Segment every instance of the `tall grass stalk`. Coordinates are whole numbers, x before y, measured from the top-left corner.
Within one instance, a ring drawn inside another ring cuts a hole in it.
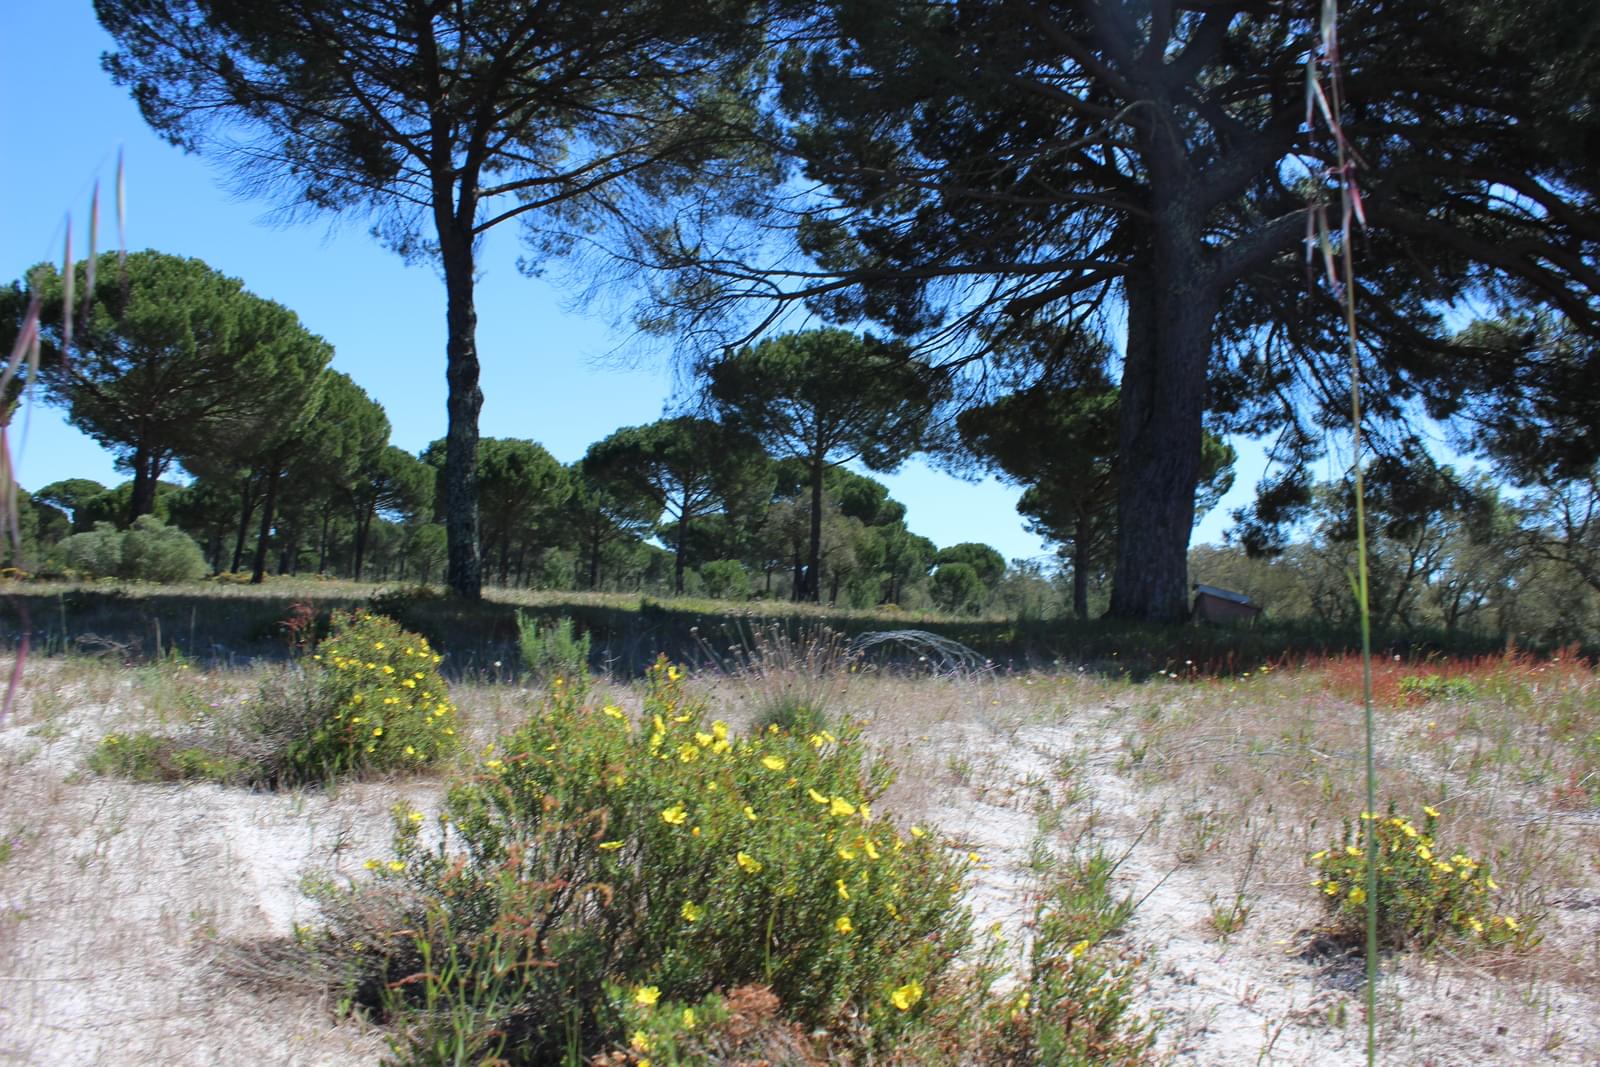
[[[1355,175],[1356,155],[1344,136],[1341,115],[1340,61],[1337,36],[1338,0],[1323,0],[1321,11],[1321,49],[1313,49],[1308,60],[1307,119],[1310,126],[1319,107],[1336,149],[1336,166],[1333,176],[1339,190],[1341,214],[1340,272],[1333,268],[1326,216],[1317,212],[1318,234],[1329,276],[1342,303],[1350,373],[1353,471],[1357,538],[1357,573],[1354,591],[1358,602],[1362,651],[1362,692],[1364,725],[1365,809],[1362,821],[1365,849],[1367,1064],[1376,1065],[1376,992],[1378,972],[1378,881],[1377,790],[1375,755],[1368,558],[1362,463],[1363,442],[1358,331],[1356,321],[1352,242],[1354,222],[1366,223]],[[1318,74],[1318,60],[1326,65],[1326,90]]]

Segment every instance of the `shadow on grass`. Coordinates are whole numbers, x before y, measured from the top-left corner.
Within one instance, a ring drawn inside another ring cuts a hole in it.
[[[450,677],[510,678],[517,663],[517,610],[546,623],[565,616],[592,638],[592,667],[620,676],[636,675],[661,653],[678,662],[706,663],[752,645],[758,635],[800,641],[824,626],[846,642],[865,634],[905,630],[924,631],[968,647],[999,669],[1070,668],[1139,682],[1162,670],[1189,675],[1227,675],[1319,656],[1334,656],[1359,649],[1358,633],[1305,624],[1262,622],[1250,627],[1133,624],[1114,621],[955,619],[890,612],[830,611],[806,605],[656,599],[612,594],[487,592],[484,601],[468,602],[420,590],[380,591],[377,586],[300,582],[286,588],[263,587],[19,586],[0,599],[0,622],[7,646],[16,647],[23,619],[29,620],[35,654],[96,653],[136,662],[176,653],[207,665],[226,666],[287,657],[293,650],[288,618],[308,609],[321,629],[332,612],[373,607],[423,635],[445,656],[444,669]],[[1375,651],[1407,659],[1491,654],[1505,647],[1493,636],[1413,634],[1376,639]],[[920,650],[914,642],[876,645],[873,661],[916,669]]]

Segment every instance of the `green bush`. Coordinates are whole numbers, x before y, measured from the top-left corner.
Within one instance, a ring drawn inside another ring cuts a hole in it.
[[[545,625],[518,610],[516,616],[521,660],[525,672],[542,681],[549,682],[559,678],[566,683],[582,688],[587,680],[591,645],[589,633],[575,634],[574,620],[564,615]]]
[[[683,693],[679,670],[659,661],[652,670],[643,714],[636,722],[615,706],[584,706],[571,685],[553,686],[544,708],[518,731],[484,753],[478,775],[450,792],[436,832],[425,833],[420,812],[398,816],[395,859],[370,861],[378,887],[358,892],[390,900],[389,906],[338,905],[320,946],[350,968],[350,996],[392,1016],[403,1062],[436,1063],[443,1052],[472,1061],[499,1055],[511,1063],[542,1064],[622,1046],[635,1003],[693,1007],[714,991],[756,982],[771,987],[788,1019],[812,1028],[853,1018],[850,1041],[884,1049],[916,1021],[970,941],[969,918],[958,901],[965,867],[916,827],[905,835],[871,808],[892,778],[885,764],[868,760],[853,730],[835,737],[771,731],[740,739]]]
[[[1392,806],[1388,816],[1375,819],[1364,813],[1361,825],[1375,829],[1379,861],[1377,910],[1379,941],[1388,946],[1429,945],[1447,934],[1492,945],[1509,943],[1525,948],[1535,943],[1531,918],[1495,913],[1491,899],[1498,888],[1487,865],[1460,851],[1438,845],[1434,836],[1439,817],[1436,809],[1425,807],[1422,828],[1394,814]],[[1367,887],[1366,837],[1347,828],[1341,843],[1311,855],[1318,874],[1313,881],[1332,914],[1335,932],[1353,937],[1365,930]]]
[[[717,560],[705,563],[700,569],[706,595],[714,599],[727,600],[745,600],[750,598],[751,586],[748,572],[743,564],[736,560]]]
[[[72,571],[90,578],[113,577],[120,572],[122,559],[121,534],[110,522],[99,522],[93,530],[64,538],[58,545],[57,550],[65,567]]]
[[[119,531],[110,523],[97,523],[93,531],[73,535],[63,540],[58,547],[63,562],[70,569],[92,578],[112,577],[165,584],[197,580],[205,575],[207,569],[201,550],[190,537],[179,529],[166,526],[153,515],[139,517],[128,530]]]
[[[1133,999],[1141,964],[1107,939],[1118,933],[1134,912],[1133,900],[1113,894],[1111,879],[1117,864],[1098,851],[1062,870],[1036,909],[1027,984],[1011,1019],[1006,1062],[1028,1062],[1073,1067],[1126,1067],[1153,1062],[1156,1025],[1134,1013]]]
[[[154,516],[146,515],[138,518],[122,536],[122,569],[120,577],[160,583],[173,583],[198,580],[205,575],[208,569],[200,548],[186,533],[174,527],[167,526]]]
[[[229,783],[252,780],[256,768],[246,759],[217,753],[202,745],[185,745],[172,739],[146,732],[129,734],[110,734],[104,737],[88,761],[89,769],[98,774],[126,777],[138,782],[153,783],[198,779]]]
[[[1400,679],[1398,686],[1401,697],[1411,702],[1419,703],[1440,700],[1465,700],[1474,698],[1478,692],[1476,684],[1469,677],[1456,677],[1446,678],[1437,673],[1424,676],[1407,676]]]
[[[437,667],[440,660],[423,637],[407,631],[391,618],[358,612],[334,617],[330,632],[309,661],[314,682],[304,706],[280,710],[302,724],[285,752],[285,771],[293,778],[320,780],[351,772],[419,767],[456,751],[456,710]]]

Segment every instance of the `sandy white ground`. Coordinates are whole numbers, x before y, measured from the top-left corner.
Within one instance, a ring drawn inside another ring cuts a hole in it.
[[[0,731],[0,831],[11,850],[0,870],[0,1062],[15,1064],[371,1064],[385,1050],[382,1035],[303,991],[239,978],[235,947],[289,935],[294,923],[315,918],[301,888],[305,875],[360,879],[365,858],[385,854],[394,803],[430,808],[438,797],[438,783],[367,784],[273,794],[203,785],[149,786],[86,775],[83,762],[101,735],[139,723],[136,694],[126,680],[58,684],[48,662],[34,672],[28,696]],[[888,750],[921,753],[915,784],[896,795],[907,814],[936,821],[957,846],[978,852],[986,860],[970,899],[981,924],[998,923],[1012,941],[1024,940],[1031,907],[1026,859],[1039,827],[1040,798],[1077,790],[1049,841],[1059,851],[1095,843],[1124,858],[1117,877],[1141,903],[1125,937],[1148,960],[1140,1007],[1163,1016],[1162,1046],[1179,1064],[1345,1064],[1364,1063],[1359,987],[1349,967],[1302,955],[1317,917],[1302,856],[1262,858],[1243,885],[1251,907],[1245,926],[1224,942],[1209,925],[1212,899],[1231,897],[1239,885],[1239,866],[1206,854],[1203,834],[1182,821],[1185,799],[1140,785],[1121,771],[1116,706],[1011,706],[1020,689],[974,688],[930,720],[902,723],[882,711],[870,731]],[[1600,1064],[1600,1003],[1592,989],[1481,973],[1470,961],[1397,959],[1385,966],[1382,1063],[1419,1064]],[[1567,916],[1600,939],[1600,906]]]

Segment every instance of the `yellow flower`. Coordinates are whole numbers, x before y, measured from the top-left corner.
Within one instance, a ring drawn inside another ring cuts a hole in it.
[[[684,676],[677,666],[669,666],[667,670],[667,677],[670,682],[677,682]]]
[[[807,792],[810,798],[816,803],[825,805],[829,804],[829,798],[823,795],[813,788],[808,788]]]
[[[683,905],[680,912],[682,918],[688,922],[693,923],[699,921],[704,915],[704,909],[693,901],[686,901]]]
[[[919,1001],[923,994],[923,987],[919,981],[914,980],[892,991],[890,998],[891,1002],[899,1011],[907,1011]]]
[[[625,718],[624,714],[621,708],[613,704],[608,704],[603,707],[603,712],[608,716],[620,720]]]
[[[380,737],[383,733],[383,729],[380,725],[380,727],[375,727],[372,732],[372,737]]]
[[[839,916],[835,921],[834,926],[838,933],[847,935],[853,931],[853,925],[849,916]]]
[[[1430,817],[1437,818],[1439,817],[1439,812],[1431,806],[1424,806],[1423,812]]]
[[[389,871],[397,873],[402,871],[405,869],[405,865],[402,861],[394,860],[387,864]]]
[[[683,804],[677,804],[661,811],[661,819],[670,825],[681,825],[687,820],[687,814]]]
[[[911,837],[920,839],[926,835],[926,831],[921,828],[921,827],[913,825],[910,829]]]
[[[846,847],[841,847],[836,850],[840,858],[849,861],[853,861],[856,857],[856,853],[852,850]]]
[[[688,763],[696,761],[700,755],[700,750],[692,744],[685,743],[678,749],[678,757],[681,762]]]
[[[632,1036],[630,1040],[630,1047],[635,1050],[641,1052],[649,1051],[652,1046],[652,1042],[647,1033],[643,1031],[636,1031]],[[648,1004],[655,1004],[653,998]],[[646,1063],[649,1061],[641,1061]],[[655,987],[648,987],[652,989]]]
[[[1086,954],[1093,945],[1092,940],[1080,940],[1073,945],[1070,950],[1071,957],[1075,960],[1080,959]]]
[[[624,842],[619,840],[601,842],[597,847],[602,850],[612,851],[620,849],[624,846]]]
[[[743,809],[743,812],[748,821],[757,821],[758,817],[752,806],[746,805]]]
[[[685,1030],[692,1031],[696,1025],[696,1014],[693,1008],[686,1007],[682,1013],[682,1023]]]
[[[652,984],[638,988],[634,996],[635,1003],[645,1006],[652,1006],[656,1004],[660,995],[660,989]],[[648,1048],[648,1042],[644,1047]]]
[[[786,767],[786,760],[778,756],[765,756],[761,761],[763,766],[770,770],[775,772],[784,770]]]
[[[412,823],[420,824],[423,820],[424,817],[422,812],[413,810],[408,813],[408,820]]]
[[[840,898],[847,901],[850,899],[850,894],[843,880],[839,878],[836,882],[837,892]]]
[[[1517,921],[1513,916],[1504,916],[1504,924],[1512,931],[1517,931],[1519,928]]]
[[[376,870],[380,868],[381,864],[379,860],[370,858],[364,862],[364,867],[368,870]]]
[[[1358,886],[1351,889],[1348,895],[1349,903],[1358,905],[1364,903],[1366,899],[1366,893],[1362,887]]]
[[[831,799],[830,806],[830,814],[839,817],[847,817],[856,814],[856,807],[841,797],[836,796]]]
[[[752,874],[759,873],[763,868],[763,864],[751,856],[741,851],[736,854],[736,861],[739,867],[748,873]]]
[[[721,720],[714,720],[712,727],[712,734],[719,740],[726,740],[729,728],[727,724]]]
[[[698,730],[694,735],[695,740],[698,745],[702,747],[706,747],[711,745],[714,739],[713,735],[699,731]]]
[[[870,860],[878,860],[880,855],[871,839],[865,838],[862,841],[863,849]]]

